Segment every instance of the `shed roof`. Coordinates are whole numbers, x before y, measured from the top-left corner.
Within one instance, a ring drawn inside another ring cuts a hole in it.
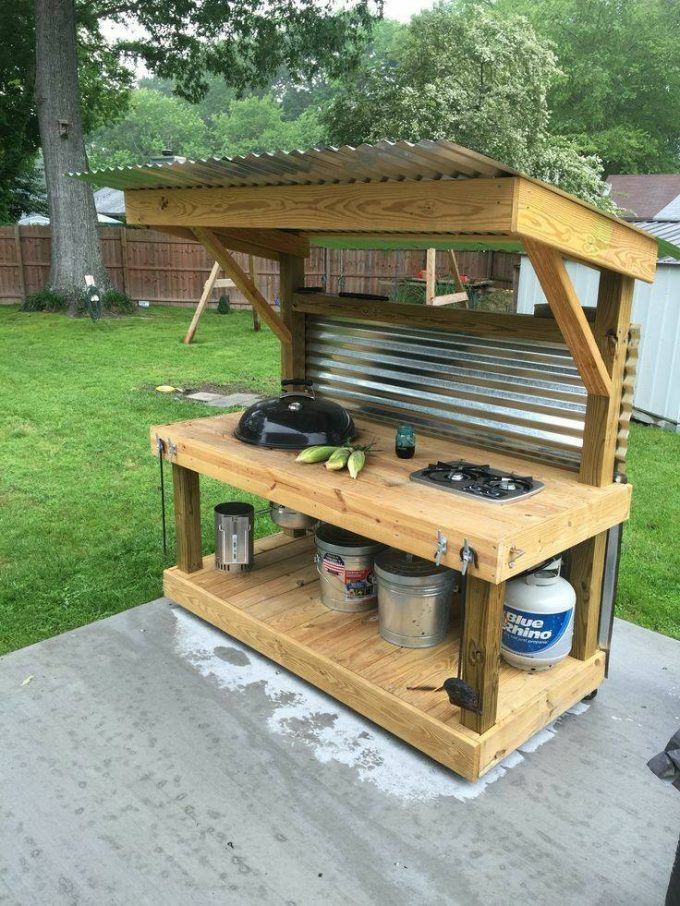
[[[518,175],[516,171],[485,156],[444,139],[413,142],[404,141],[382,141],[372,145],[332,147],[317,147],[306,150],[264,152],[232,157],[192,160],[180,158],[125,167],[108,168],[73,174],[95,185],[123,189],[189,188],[337,184],[387,180],[410,181]]]

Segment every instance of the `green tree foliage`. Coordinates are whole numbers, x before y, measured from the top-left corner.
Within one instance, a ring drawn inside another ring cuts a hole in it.
[[[382,47],[375,47],[369,60],[344,85],[322,116],[331,140],[353,144],[389,138],[447,138],[484,153],[522,171],[554,183],[599,205],[608,205],[601,197],[601,176],[598,158],[580,156],[574,142],[551,135],[547,93],[560,73],[551,43],[541,39],[523,17],[500,17],[488,4],[457,2],[440,5],[413,18],[404,32],[396,30]]]
[[[585,149],[601,156],[608,173],[677,171],[680,166],[680,5],[675,0],[497,0],[496,9],[503,14],[523,13],[539,33],[552,39],[563,75],[551,84],[548,96],[554,130],[573,139]]]
[[[296,120],[284,120],[282,106],[270,95],[261,98],[255,97],[232,101],[227,112],[214,116],[212,132],[218,154],[231,156],[245,154],[253,151],[289,150],[312,146],[321,140],[323,133],[315,110],[308,106]]]
[[[90,164],[93,168],[131,165],[158,156],[167,149],[188,157],[197,158],[208,156],[211,152],[206,126],[195,106],[180,98],[142,87],[133,93],[127,113],[123,119],[112,125],[102,127],[91,134],[87,145]]]

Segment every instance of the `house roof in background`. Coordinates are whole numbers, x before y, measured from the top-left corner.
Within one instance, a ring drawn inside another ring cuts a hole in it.
[[[108,187],[103,187],[96,190],[94,193],[95,206],[98,213],[101,214],[119,218],[124,217],[125,213],[125,207],[124,192],[120,189]]]
[[[636,221],[650,221],[657,220],[680,221],[680,173],[676,174],[653,174],[613,175],[608,178],[608,182],[611,187],[611,198],[624,210],[626,219]]]
[[[49,218],[42,214],[38,213],[29,213],[23,215],[18,221],[18,225],[28,225],[32,226],[39,225],[49,225],[50,221]],[[123,225],[120,220],[114,218],[102,213],[98,213],[98,222],[104,224],[119,225]]]

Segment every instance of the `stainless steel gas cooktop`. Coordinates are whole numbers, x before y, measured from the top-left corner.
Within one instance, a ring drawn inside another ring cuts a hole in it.
[[[538,493],[544,487],[543,483],[528,476],[520,476],[510,472],[504,472],[486,465],[480,465],[459,460],[452,462],[438,462],[418,471],[412,472],[409,479],[447,491],[475,497],[495,503],[506,503]]]

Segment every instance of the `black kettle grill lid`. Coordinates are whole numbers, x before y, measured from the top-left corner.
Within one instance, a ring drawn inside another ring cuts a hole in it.
[[[244,411],[234,432],[236,438],[244,443],[275,448],[296,450],[317,444],[340,445],[351,439],[355,432],[354,424],[348,412],[338,403],[315,396],[312,382],[308,380],[288,379],[281,382],[283,393],[278,397],[262,400]],[[304,387],[308,392],[290,391],[287,387]]]

